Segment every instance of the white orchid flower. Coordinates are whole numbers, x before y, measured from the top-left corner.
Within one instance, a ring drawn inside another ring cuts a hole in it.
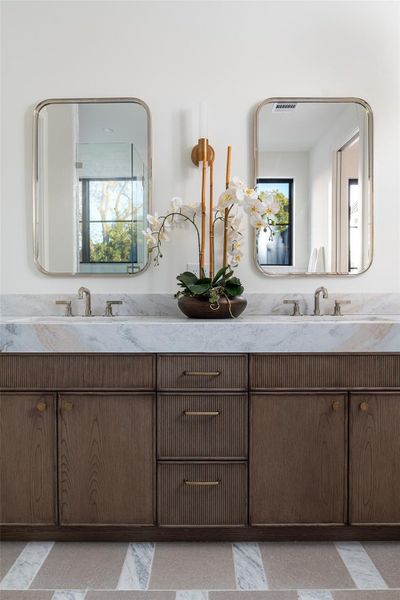
[[[217,207],[218,205],[218,209],[223,209],[227,208],[232,204],[234,203],[235,199],[234,192],[233,194],[232,190],[228,189],[219,196]]]
[[[270,200],[268,200],[264,202],[265,209],[264,210],[264,214],[268,215],[268,216],[272,215],[276,215],[279,211],[280,207],[280,205],[278,201],[274,199]]]
[[[258,197],[258,195],[255,189],[251,188],[245,188],[244,193],[245,200],[249,201],[253,201],[257,199]]]
[[[143,236],[147,244],[150,246],[150,245],[155,246],[157,243],[156,239],[153,234],[153,232],[150,228],[146,228],[148,229],[142,231]]]
[[[173,197],[170,202],[171,207],[174,212],[178,212],[181,208],[183,204],[183,202],[182,198],[178,197]]]
[[[258,198],[255,198],[244,204],[244,208],[245,212],[251,216],[254,215],[263,214],[265,211],[266,207],[265,203],[261,202]]]
[[[242,256],[243,258],[243,253],[239,250],[229,254],[229,262],[231,265],[232,266],[236,267],[240,263]]]
[[[254,228],[259,229],[263,228],[267,225],[266,224],[263,218],[260,214],[253,214],[250,218],[250,223]]]
[[[199,212],[201,204],[199,203],[191,202],[193,203],[189,203],[182,205],[181,210],[183,214],[191,219],[193,219],[194,215]]]
[[[151,231],[157,231],[160,229],[161,225],[161,218],[159,217],[157,212],[155,212],[154,215],[148,214],[147,217],[147,221],[150,226]]]
[[[232,189],[239,189],[244,191],[246,189],[246,185],[244,181],[240,178],[236,176],[235,175],[229,183],[229,188]]]

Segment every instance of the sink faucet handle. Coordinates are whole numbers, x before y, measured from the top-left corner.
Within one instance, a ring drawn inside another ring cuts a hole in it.
[[[63,300],[56,300],[55,304],[56,303],[58,305],[64,305],[65,307],[65,316],[71,317],[72,316],[72,303],[71,301]]]
[[[300,305],[298,300],[287,299],[282,302],[285,304],[292,304],[293,306],[293,311],[291,314],[291,316],[302,316],[300,309]]]
[[[338,300],[336,299],[334,303],[334,309],[333,316],[342,316],[341,307],[345,304],[351,304],[351,301],[349,300]]]
[[[106,303],[105,312],[105,316],[112,317],[110,316],[114,316],[113,313],[112,306],[115,305],[120,305],[124,302],[121,300],[107,300]]]

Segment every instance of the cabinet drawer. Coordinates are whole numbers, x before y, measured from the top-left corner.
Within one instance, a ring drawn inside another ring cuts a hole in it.
[[[0,355],[0,388],[13,388],[21,390],[50,389],[62,390],[79,389],[127,389],[150,390],[155,388],[155,356],[143,354],[138,355],[126,354],[96,354],[84,353],[82,354],[36,354],[18,355],[6,354]]]
[[[247,521],[247,465],[243,463],[158,463],[158,504],[159,526],[216,526],[245,525]]]
[[[214,389],[247,390],[247,355],[223,355],[219,354],[211,355],[177,354],[175,355],[158,355],[158,388],[162,390],[171,390],[180,389],[195,390]]]
[[[213,459],[238,458],[245,459],[247,455],[247,394],[211,394],[207,395],[189,394],[160,394],[158,398],[158,458],[208,458]]]

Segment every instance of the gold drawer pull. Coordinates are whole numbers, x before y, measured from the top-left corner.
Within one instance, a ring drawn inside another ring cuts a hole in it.
[[[341,406],[341,402],[338,400],[334,400],[332,403],[332,410],[336,412],[338,412],[340,410]]]
[[[367,412],[369,408],[369,407],[368,403],[364,401],[360,403],[359,407],[362,412]]]
[[[183,411],[183,414],[186,416],[216,416],[220,415],[221,411]]]
[[[64,402],[63,409],[67,412],[72,411],[73,407],[73,403],[71,402]]]
[[[42,412],[44,412],[45,411],[47,407],[46,403],[41,401],[42,402],[38,402],[36,406],[37,411]]]
[[[184,480],[184,484],[190,486],[216,486],[220,484],[220,480],[212,481],[196,481]]]
[[[212,377],[213,376],[217,376],[221,375],[221,372],[219,371],[201,372],[203,371],[185,371],[182,373],[186,376],[208,376]]]

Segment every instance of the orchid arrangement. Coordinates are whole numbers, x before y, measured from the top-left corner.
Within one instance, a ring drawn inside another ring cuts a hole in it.
[[[211,307],[218,308],[219,297],[233,298],[241,294],[244,289],[239,279],[233,276],[233,271],[239,264],[243,256],[244,225],[243,220],[244,213],[248,215],[251,226],[258,230],[269,231],[271,240],[285,208],[282,195],[277,192],[256,191],[255,189],[247,187],[243,180],[235,176],[230,182],[226,190],[220,195],[210,220],[210,244],[212,248],[210,270],[207,278],[202,265],[201,228],[201,220],[204,216],[201,211],[201,204],[192,203],[188,204],[178,197],[172,198],[169,212],[161,217],[157,213],[147,216],[148,227],[143,233],[151,253],[154,253],[154,262],[157,266],[162,255],[162,243],[168,241],[174,228],[190,224],[195,231],[199,257],[199,277],[189,272],[183,273],[177,277],[181,290],[176,294],[177,298],[183,295],[208,297]],[[224,255],[221,267],[214,277],[214,231],[218,222],[222,222],[224,230]]]

